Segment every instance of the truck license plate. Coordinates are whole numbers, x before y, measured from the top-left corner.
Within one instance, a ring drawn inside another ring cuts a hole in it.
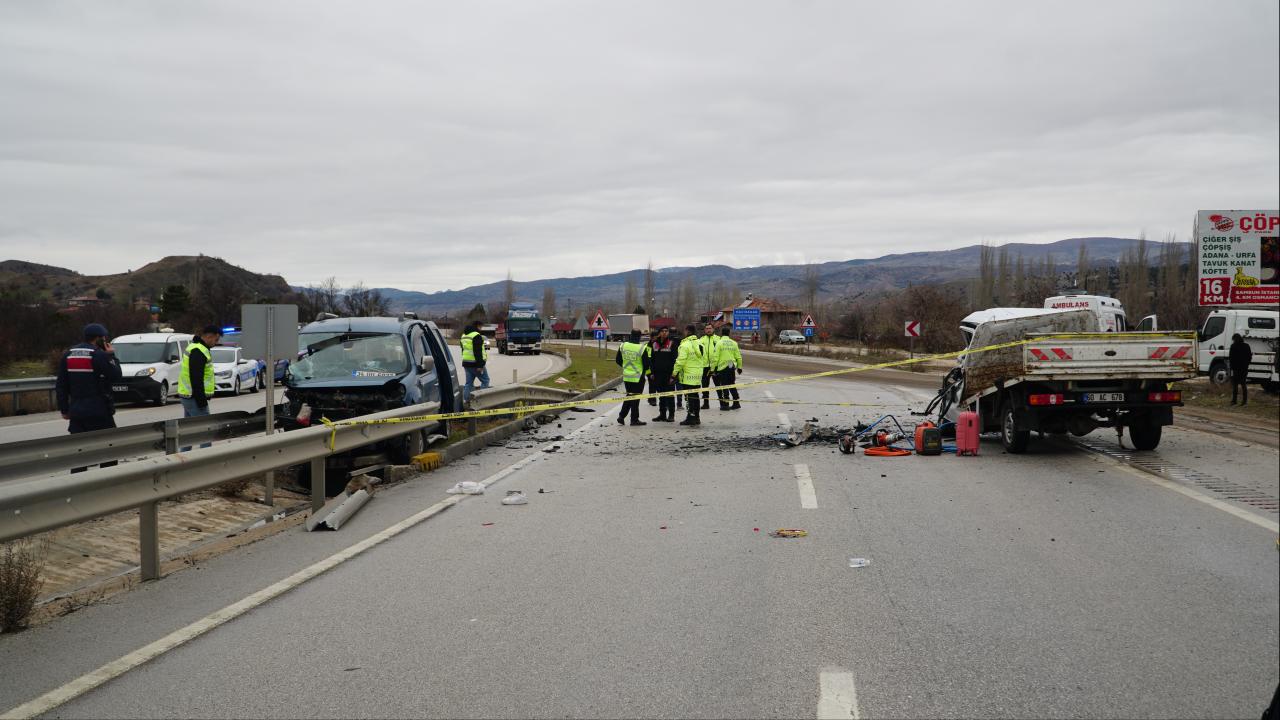
[[[128,392],[128,385],[113,385],[112,390],[116,392]]]
[[[1084,401],[1088,403],[1124,402],[1125,398],[1124,393],[1088,393],[1083,396]]]

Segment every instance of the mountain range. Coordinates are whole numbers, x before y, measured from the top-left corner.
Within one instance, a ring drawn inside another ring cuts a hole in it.
[[[916,284],[935,284],[977,277],[983,245],[973,245],[952,250],[916,252],[817,264],[819,301],[875,294]],[[656,270],[655,289],[661,306],[688,276],[695,278],[700,288],[699,299],[709,286],[723,280],[733,298],[741,298],[747,293],[793,303],[804,296],[807,265],[776,265],[741,268],[718,265],[691,267],[670,267]],[[1058,271],[1075,270],[1080,246],[1085,246],[1091,266],[1113,266],[1139,245],[1139,239],[1108,237],[1070,238],[1046,244],[1012,243],[992,248],[998,252],[1005,249],[1012,263],[1019,257],[1031,266],[1040,267],[1048,258]],[[607,302],[619,308],[629,278],[637,288],[644,288],[643,268],[611,274],[514,282],[515,299],[540,302],[547,284],[553,287],[559,304],[578,306]],[[456,290],[426,293],[389,288],[377,288],[399,310],[413,310],[430,316],[468,310],[478,303],[488,305],[503,299],[505,280]],[[1159,261],[1158,247],[1148,242],[1149,262],[1153,265]],[[1191,244],[1180,243],[1184,254]]]

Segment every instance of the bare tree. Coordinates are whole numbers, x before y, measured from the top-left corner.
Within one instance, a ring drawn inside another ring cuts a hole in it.
[[[1013,303],[1012,294],[1012,277],[1009,256],[1007,246],[1000,246],[997,263],[997,281],[996,302],[1001,305],[1009,305]]]
[[[623,308],[628,309],[635,307],[637,303],[637,289],[634,277],[629,273],[625,279]]]
[[[390,315],[390,301],[376,289],[368,289],[362,282],[358,282],[348,289],[342,298],[343,308],[348,315],[356,317],[376,317]]]
[[[697,298],[697,285],[692,273],[686,273],[681,282],[675,305],[677,319],[686,323],[695,321]]]
[[[556,296],[554,287],[549,284],[544,285],[542,304],[542,317],[547,318],[556,315]]]
[[[644,278],[644,295],[642,299],[650,314],[656,315],[658,311],[656,300],[656,274],[654,270],[652,261],[650,260],[645,271]]]
[[[1023,255],[1019,253],[1014,264],[1014,270],[1012,286],[1012,294],[1013,292],[1012,304],[1019,306],[1025,305],[1028,301],[1028,280],[1026,264]]]
[[[990,308],[994,303],[994,298],[996,290],[996,272],[994,252],[990,246],[984,242],[980,247],[979,268],[979,275],[974,285],[974,289],[971,295],[972,309],[976,310]]]
[[[503,306],[499,314],[501,317],[505,317],[515,299],[515,285],[511,271],[509,269],[503,287],[504,292],[503,301]]]
[[[1074,287],[1081,289],[1087,289],[1089,282],[1089,277],[1090,271],[1089,264],[1088,251],[1085,243],[1082,241],[1079,246],[1078,251],[1076,273]]]
[[[803,288],[805,303],[805,310],[812,313],[816,307],[817,297],[821,285],[819,268],[814,264],[810,263],[805,266],[803,280]]]
[[[340,300],[341,290],[334,276],[330,276],[318,285],[314,285],[309,288],[316,294],[316,300],[317,312],[339,313],[342,309]]]

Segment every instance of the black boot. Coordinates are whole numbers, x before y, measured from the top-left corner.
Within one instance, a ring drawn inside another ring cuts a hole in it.
[[[709,400],[705,399],[702,402],[701,409],[706,410],[710,409],[709,402]]]
[[[741,409],[741,405],[739,401],[734,401],[730,407],[731,410],[734,410]]]
[[[643,421],[642,421],[637,418],[630,420],[630,425],[635,426],[643,426],[649,424]]]
[[[621,416],[620,415],[617,419],[617,423],[621,425],[626,423],[625,422],[625,417]]]

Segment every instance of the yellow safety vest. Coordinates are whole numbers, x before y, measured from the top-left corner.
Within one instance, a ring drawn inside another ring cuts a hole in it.
[[[204,396],[211,399],[215,392],[215,373],[209,349],[201,343],[193,340],[187,346],[182,358],[178,387],[179,397],[191,398],[193,393],[190,377],[190,355],[193,350],[197,350],[205,356],[205,363],[203,375]]]
[[[717,355],[713,367],[716,372],[722,371],[732,366],[739,368],[743,367],[741,353],[738,345],[735,340],[728,336],[720,336],[718,343]]]
[[[474,339],[481,334],[474,331],[473,332],[462,335],[461,349],[463,362],[473,362],[477,361],[474,351]],[[480,361],[487,361],[487,352],[482,342],[480,352]]]
[[[647,344],[632,343],[628,341],[623,343],[620,347],[620,351],[622,362],[623,380],[630,383],[639,382],[643,377],[643,357],[652,354]]]
[[[702,373],[707,364],[704,354],[704,344],[697,336],[688,336],[681,341],[673,373],[679,383],[685,385],[701,385]]]

